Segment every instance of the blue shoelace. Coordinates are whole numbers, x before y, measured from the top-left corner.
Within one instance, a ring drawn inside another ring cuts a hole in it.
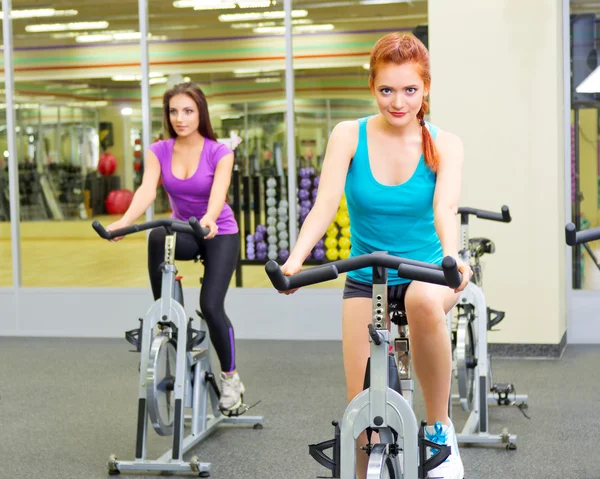
[[[447,433],[443,432],[443,425],[439,421],[434,424],[434,433],[429,433],[426,429],[425,431],[426,439],[437,444],[446,445],[447,439]],[[431,448],[431,458],[438,452],[438,449]]]

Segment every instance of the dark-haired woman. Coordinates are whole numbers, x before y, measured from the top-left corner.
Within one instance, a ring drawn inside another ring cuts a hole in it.
[[[217,141],[211,125],[206,98],[203,92],[194,83],[182,83],[166,91],[163,97],[164,122],[170,138],[152,144],[146,154],[142,184],[135,193],[131,205],[121,219],[109,226],[110,230],[126,227],[134,223],[154,201],[160,177],[168,195],[174,218],[186,221],[192,216],[198,218],[200,225],[209,228],[210,232],[200,244],[192,235],[178,233],[175,256],[179,260],[191,260],[201,254],[204,265],[204,277],[200,297],[200,306],[207,323],[211,340],[219,359],[221,367],[221,395],[219,406],[222,411],[234,411],[241,406],[245,389],[236,370],[235,340],[233,327],[224,309],[225,298],[239,254],[239,229],[232,210],[226,201],[227,193],[230,184],[234,158],[232,150]],[[165,228],[156,228],[150,233],[148,245],[148,267],[152,291],[155,301],[161,296],[161,264],[164,259]]]

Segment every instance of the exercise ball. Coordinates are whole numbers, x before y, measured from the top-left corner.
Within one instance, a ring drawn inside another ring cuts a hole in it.
[[[350,222],[349,217],[347,211],[340,211],[336,216],[336,220],[339,226],[343,228],[343,227],[348,226]]]
[[[329,249],[333,249],[337,247],[338,243],[337,239],[334,237],[328,237],[325,241],[325,246],[329,251]]]
[[[350,227],[348,226],[346,226],[342,228],[341,232],[342,236],[350,238],[351,234]]]
[[[347,205],[347,201],[345,195],[344,195],[341,200],[339,208],[342,210],[346,210],[348,209]]]
[[[339,231],[336,225],[335,224],[331,224],[328,228],[326,232],[326,236],[329,237],[337,237]]]
[[[302,178],[300,182],[300,188],[308,190],[311,186],[312,183],[310,179],[308,178]]]
[[[341,237],[338,242],[340,248],[343,249],[347,249],[350,247],[351,243],[350,244],[350,239],[346,237]]]
[[[98,171],[101,175],[106,176],[112,175],[116,170],[116,159],[111,153],[103,152],[100,156],[98,164]]]
[[[334,248],[329,248],[331,249],[327,249],[326,254],[327,258],[331,261],[338,259],[339,254],[338,250]]]
[[[325,256],[325,250],[322,248],[315,248],[314,253],[314,255],[315,259],[320,260],[322,260]]]
[[[133,193],[129,190],[123,189],[121,190],[114,190],[109,193],[105,201],[105,206],[107,213],[112,215],[121,214],[125,213],[129,207],[133,198]]]
[[[298,197],[301,201],[308,200],[310,196],[310,195],[308,191],[309,190],[301,189],[298,192]]]
[[[342,259],[347,259],[350,255],[350,249],[345,248],[341,248],[339,251],[339,257]]]

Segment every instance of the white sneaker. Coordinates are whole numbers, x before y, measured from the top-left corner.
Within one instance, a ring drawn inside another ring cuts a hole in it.
[[[219,403],[219,409],[226,411],[234,411],[242,405],[242,396],[245,391],[244,385],[242,383],[237,372],[232,375],[228,375],[222,372],[221,373],[221,395]]]
[[[449,426],[444,426],[438,421],[432,426],[425,426],[425,439],[441,445],[449,445],[451,449],[451,453],[445,461],[433,470],[429,471],[428,476],[429,479],[464,479],[464,469],[457,443],[455,431],[451,422]],[[433,455],[437,450],[430,447],[430,454]]]

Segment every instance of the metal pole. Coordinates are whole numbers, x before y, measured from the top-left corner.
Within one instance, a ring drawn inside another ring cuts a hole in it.
[[[148,21],[148,0],[138,0],[138,7],[140,38],[141,64],[142,79],[141,81],[142,125],[142,149],[144,156],[150,145],[151,133],[151,111],[150,96],[149,71],[148,32],[149,34]],[[154,206],[152,205],[146,210],[146,220],[151,221],[154,217]]]
[[[327,136],[329,137],[331,133],[331,104],[329,99],[326,100],[327,128]]]
[[[576,227],[576,230],[579,231],[581,227],[580,214],[580,192],[579,169],[579,161],[580,143],[579,138],[580,132],[579,107],[575,105],[574,110],[574,169],[573,173],[574,177],[573,212],[573,216],[572,220]],[[573,289],[581,289],[581,245],[577,245],[572,248],[573,254]]]
[[[294,99],[294,81],[293,58],[292,31],[291,13],[292,9],[292,0],[284,0],[284,19],[286,51],[285,66],[286,113],[287,147],[288,181],[289,225],[289,242],[290,250],[294,247],[298,232],[297,220],[296,171],[295,130]]]
[[[246,101],[244,104],[244,146],[245,144],[244,151],[244,165],[243,172],[244,170],[244,175],[248,176],[250,174],[249,155],[249,134],[248,127],[249,129],[248,108],[248,104]]]
[[[4,57],[4,73],[8,150],[9,154],[8,161],[11,236],[12,258],[12,268],[13,284],[17,291],[22,285],[20,239],[20,207],[18,165],[18,160],[16,152],[14,89],[12,18],[11,19],[12,4],[11,0],[2,0]],[[18,295],[17,297],[17,319],[18,317]]]

